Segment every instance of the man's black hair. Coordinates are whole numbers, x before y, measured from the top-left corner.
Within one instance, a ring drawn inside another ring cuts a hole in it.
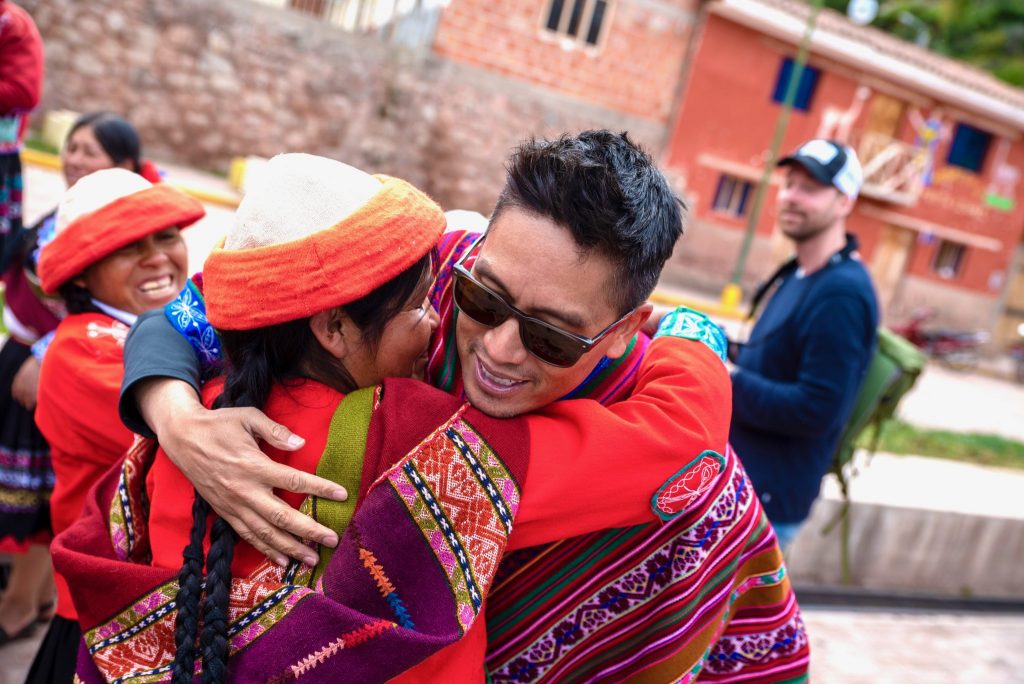
[[[548,219],[568,229],[583,254],[596,252],[611,260],[616,268],[610,287],[611,302],[624,314],[644,302],[653,291],[665,263],[682,233],[684,204],[672,193],[665,178],[649,155],[632,142],[625,132],[618,134],[605,130],[591,130],[551,140],[530,139],[519,146],[508,160],[506,184],[496,204],[492,222],[507,208],[516,208]]]

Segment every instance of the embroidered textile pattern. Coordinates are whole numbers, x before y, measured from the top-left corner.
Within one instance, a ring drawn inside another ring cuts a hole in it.
[[[112,619],[86,632],[84,637],[91,656],[98,667],[114,682],[159,682],[171,669],[174,657],[174,627],[176,608],[177,580],[166,583],[133,603]],[[263,576],[256,572],[253,579],[233,580],[229,608],[229,635],[231,653],[235,653],[256,640],[282,619],[304,598],[312,594],[311,590],[301,587],[280,584],[280,568]]]
[[[121,682],[130,678],[139,682],[159,681],[163,673],[169,672],[174,656],[174,618],[176,606],[174,599],[177,593],[177,581],[164,584],[132,604],[115,617],[84,634],[84,640],[95,662],[109,674],[112,681]]]
[[[713,322],[703,313],[684,307],[679,307],[663,317],[654,337],[673,336],[702,342],[707,346],[725,363],[727,357],[728,341],[722,328]]]
[[[477,578],[493,578],[511,527],[511,518],[519,508],[519,489],[511,475],[486,443],[461,416],[461,410],[446,423],[436,430],[412,453],[416,456],[405,459],[384,475],[404,503],[448,577],[457,603],[457,619],[464,630],[468,628],[479,611],[487,585],[481,585]]]
[[[146,502],[143,492],[145,487],[144,481],[147,470],[156,449],[156,441],[137,436],[129,449],[122,464],[116,495],[111,501],[109,515],[109,531],[114,550],[119,559],[127,560],[132,558],[139,545],[134,520],[145,519],[146,513],[144,509]],[[148,562],[148,555],[142,562]]]
[[[382,634],[386,631],[394,628],[396,624],[386,621],[380,620],[360,627],[342,636],[331,642],[326,646],[305,657],[290,667],[286,674],[271,678],[269,681],[275,684],[286,682],[308,673],[345,648],[352,648]]]
[[[439,327],[431,343],[427,374],[428,381],[435,386],[447,392],[458,395],[461,385],[458,368],[458,357],[455,339],[455,328],[458,312],[454,304],[451,289],[453,281],[453,271],[452,266],[475,241],[478,235],[474,233],[445,233],[438,244],[439,266],[438,273],[430,297],[432,306],[438,312],[440,319]]]
[[[750,511],[755,502],[750,485],[730,451],[723,479],[716,478],[718,494],[704,504],[699,514],[684,528],[664,524],[652,538],[632,528],[610,532],[581,563],[600,562],[599,558],[620,556],[623,549],[644,548],[644,554],[628,558],[624,565],[613,560],[609,572],[597,582],[583,577],[576,585],[571,577],[559,577],[551,581],[566,580],[568,592],[587,591],[585,598],[572,597],[572,613],[535,616],[545,627],[524,637],[514,636],[512,642],[520,645],[518,652],[503,650],[509,623],[488,624],[500,644],[489,652],[489,674],[494,682],[614,680],[616,672],[637,672],[631,666],[668,643],[676,643],[701,630],[698,625],[727,618],[731,604],[749,587],[760,586],[762,580],[747,582],[734,589],[730,570],[741,562],[733,550],[730,564],[714,577],[705,576],[710,555],[722,555],[725,545],[735,545],[738,535],[749,534]],[[648,606],[673,605],[672,613],[658,612],[657,619],[648,618]],[[503,578],[501,589],[516,582],[514,574]],[[513,628],[531,631],[532,626],[511,624]],[[700,662],[686,668],[699,673]],[[538,562],[559,565],[540,556]],[[609,644],[615,644],[615,650],[606,653]],[[670,602],[662,597],[662,593],[673,597]],[[609,669],[596,669],[610,662]],[[767,536],[767,531],[761,530],[760,538]],[[547,587],[554,593],[559,587]]]
[[[404,604],[398,596],[394,586],[388,578],[383,568],[379,563],[373,553],[364,548],[360,548],[359,552],[360,558],[372,577],[382,596],[389,605],[396,616],[398,622],[402,627],[415,630],[415,626]]]
[[[0,446],[0,511],[7,513],[31,512],[40,506],[46,506],[54,486],[55,478],[52,468],[49,449],[10,449]]]
[[[707,450],[694,459],[659,488],[652,498],[652,508],[655,514],[663,520],[668,520],[684,512],[698,499],[712,488],[720,472],[725,466],[725,458],[713,451]]]
[[[127,338],[129,327],[119,321],[113,320],[110,325],[106,326],[90,321],[86,327],[86,333],[89,338],[94,339],[106,336],[113,338],[119,346],[123,347]]]
[[[794,612],[786,623],[774,629],[733,636],[723,636],[715,645],[704,662],[704,671],[715,674],[726,674],[738,671],[746,665],[770,663],[775,660],[781,659],[807,647],[808,639],[803,622],[798,612]]]
[[[206,317],[205,306],[201,293],[193,281],[189,280],[177,298],[165,306],[165,314],[174,328],[187,339],[197,354],[204,375],[218,366],[222,356],[219,338],[215,330]]]

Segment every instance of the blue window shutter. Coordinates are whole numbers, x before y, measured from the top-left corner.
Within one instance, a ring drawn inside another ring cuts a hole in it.
[[[820,73],[820,70],[805,64],[797,90],[793,105],[796,110],[809,111]],[[772,97],[773,101],[780,104],[784,102],[787,88],[795,67],[794,59],[786,56],[781,63]]]
[[[982,170],[992,138],[991,134],[964,123],[958,123],[947,158],[947,163],[978,173]]]

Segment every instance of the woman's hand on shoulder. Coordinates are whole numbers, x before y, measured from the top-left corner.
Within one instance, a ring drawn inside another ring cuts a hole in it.
[[[159,378],[143,382],[135,391],[142,414],[157,436],[164,451],[217,513],[223,517],[243,539],[280,565],[285,565],[288,557],[314,564],[317,555],[296,538],[310,539],[330,547],[338,545],[338,534],[296,510],[274,494],[274,488],[344,501],[348,493],[340,485],[299,470],[274,462],[259,449],[258,441],[262,440],[274,448],[291,451],[302,447],[305,441],[255,408],[226,408],[211,411],[203,407],[191,386],[176,379]]]

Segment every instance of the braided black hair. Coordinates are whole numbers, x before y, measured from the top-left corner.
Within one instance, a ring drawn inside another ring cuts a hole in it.
[[[184,552],[184,563],[179,574],[178,609],[175,625],[176,654],[173,673],[173,684],[192,683],[196,654],[196,636],[200,633],[203,684],[228,681],[228,615],[231,581],[231,564],[237,535],[224,519],[217,516],[213,523],[209,553],[205,562],[207,571],[201,635],[199,628],[199,605],[202,592],[203,544],[206,535],[209,506],[196,490],[190,541]],[[290,383],[302,378],[313,378],[345,394],[358,388],[352,377],[317,341],[309,324],[309,317],[253,330],[219,331],[227,366],[224,387],[212,407],[264,407],[273,385]],[[367,295],[342,307],[348,317],[358,326],[368,344],[375,349],[389,320],[402,311],[429,275],[437,251],[432,251],[408,269]]]
[[[179,574],[179,587],[176,599],[177,609],[175,624],[175,641],[176,651],[172,674],[172,684],[192,684],[194,672],[196,637],[198,633],[199,604],[203,588],[202,583],[204,556],[203,544],[206,530],[206,522],[210,509],[208,504],[196,491],[193,506],[193,525],[190,535],[190,540],[183,553],[184,562]]]

